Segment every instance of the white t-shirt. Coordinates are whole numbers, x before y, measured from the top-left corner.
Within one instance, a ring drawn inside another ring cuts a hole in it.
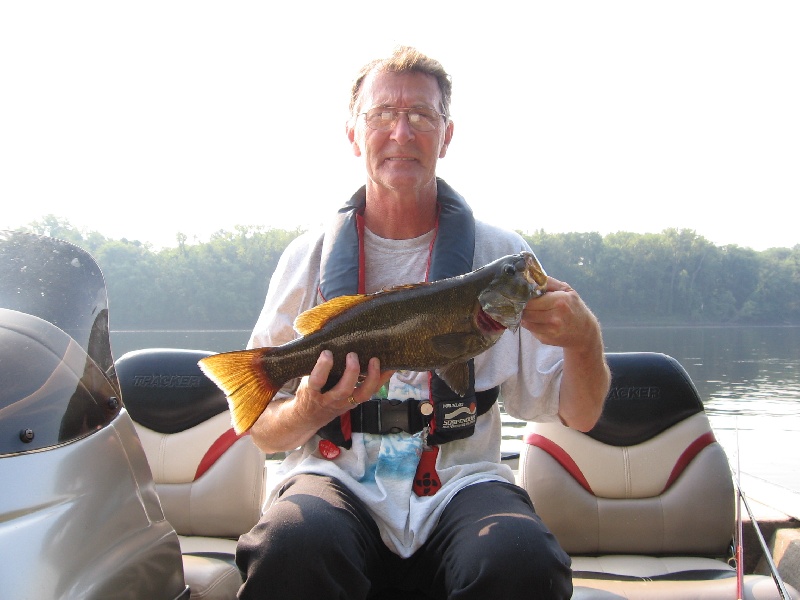
[[[475,483],[494,480],[514,482],[513,471],[500,461],[501,419],[499,407],[496,403],[488,412],[478,417],[474,434],[470,437],[441,445],[436,466],[442,486],[434,496],[417,497],[411,489],[422,445],[421,434],[401,434],[378,435],[353,433],[351,450],[344,450],[333,460],[325,459],[318,450],[319,437],[315,436],[303,446],[289,453],[271,482],[266,507],[271,503],[286,480],[299,473],[314,473],[338,478],[367,505],[388,548],[403,558],[411,556],[427,539],[448,501],[460,490]],[[505,411],[517,418],[534,421],[556,421],[563,351],[559,348],[543,345],[524,328],[515,333],[506,331],[496,345],[475,358],[475,389],[480,391],[499,386]],[[298,337],[291,324],[297,315],[316,305],[323,232],[308,232],[295,239],[284,252],[273,275],[265,303],[248,346],[259,347],[280,345]],[[364,240],[366,292],[370,293],[395,285],[424,281],[432,233],[410,240],[390,240],[381,238],[367,231]],[[478,268],[503,256],[530,249],[518,234],[477,221],[473,268]],[[425,399],[428,393],[427,375],[399,371],[390,382],[389,397]],[[295,381],[282,395],[290,393],[297,387]]]

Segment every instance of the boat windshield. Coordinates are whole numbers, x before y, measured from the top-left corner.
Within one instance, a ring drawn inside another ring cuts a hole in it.
[[[106,426],[119,412],[120,404],[109,341],[107,295],[102,273],[93,258],[84,250],[67,242],[50,237],[2,231],[0,237],[0,456],[40,450],[74,441]]]

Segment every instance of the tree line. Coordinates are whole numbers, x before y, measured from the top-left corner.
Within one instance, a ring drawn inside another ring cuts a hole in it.
[[[622,232],[602,236],[598,233],[522,233],[549,274],[573,286],[604,324],[733,324],[800,325],[800,246],[757,251],[735,245],[717,246],[689,229],[667,229],[659,233],[642,234]],[[157,250],[139,241],[109,239],[98,232],[83,232],[62,218],[50,215],[20,230],[62,238],[90,251],[100,266],[106,279],[112,329],[248,329],[253,326],[263,304],[269,280],[285,247],[303,231],[244,226],[213,234],[207,242],[188,243],[187,235],[177,234],[175,247]]]

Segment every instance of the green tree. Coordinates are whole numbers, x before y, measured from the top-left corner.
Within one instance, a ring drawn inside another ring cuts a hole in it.
[[[800,246],[773,249],[761,252],[733,245],[718,247],[689,229],[667,229],[660,233],[619,232],[603,236],[596,232],[551,234],[542,230],[523,235],[550,275],[574,287],[604,323],[735,323],[800,324]],[[157,250],[138,241],[109,239],[97,232],[79,230],[64,218],[48,215],[21,230],[56,237],[75,243],[93,254],[103,270],[108,285],[112,328],[171,329],[216,329],[252,327],[263,304],[269,281],[286,246],[302,232],[239,225],[232,231],[219,230],[206,242],[192,241],[183,232],[176,235],[176,247]]]
[[[154,284],[158,277],[157,256],[147,247],[138,242],[120,241],[106,241],[93,252],[94,256],[104,274],[108,291],[110,321],[113,329],[141,328],[164,303],[159,289]]]
[[[785,324],[800,323],[800,245],[796,245],[792,249],[780,248],[773,248],[762,253],[762,260],[757,288],[752,298],[752,303],[748,308],[753,320],[762,323]]]

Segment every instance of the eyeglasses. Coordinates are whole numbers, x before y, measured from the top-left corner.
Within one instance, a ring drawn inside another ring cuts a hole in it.
[[[410,127],[415,130],[421,132],[430,132],[437,128],[440,118],[447,118],[447,116],[430,109],[418,108],[376,107],[360,114],[365,115],[366,123],[371,129],[381,131],[387,131],[393,129],[396,125],[400,113],[406,113]]]

